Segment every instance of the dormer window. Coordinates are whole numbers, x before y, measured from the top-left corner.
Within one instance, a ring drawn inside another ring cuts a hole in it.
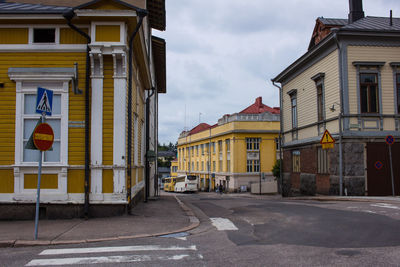
[[[33,42],[36,43],[55,43],[55,39],[56,33],[55,35],[56,29],[54,28],[37,28],[33,29]]]

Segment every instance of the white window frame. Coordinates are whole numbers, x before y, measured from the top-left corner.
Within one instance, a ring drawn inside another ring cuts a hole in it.
[[[43,197],[43,201],[56,201],[68,199],[67,188],[68,147],[68,136],[69,96],[69,83],[74,76],[74,68],[10,68],[8,72],[10,79],[16,82],[15,131],[15,137],[14,176],[14,192],[13,201],[26,201],[30,202],[35,200],[36,189],[24,189],[24,178],[25,174],[37,174],[37,170],[38,162],[23,162],[23,144],[24,136],[23,132],[24,122],[24,96],[27,94],[37,94],[37,87],[41,87],[52,90],[54,94],[61,94],[61,106],[59,118],[60,118],[60,162],[43,162],[42,174],[56,174],[58,178],[58,185],[56,189],[42,189]],[[33,115],[29,117],[40,119],[40,114]]]
[[[68,124],[69,90],[69,83],[73,76],[73,73],[65,68],[60,68],[60,72],[47,73],[42,68],[22,68],[18,70],[10,68],[9,73],[10,79],[16,81],[16,106],[15,129],[15,166],[37,166],[39,162],[23,162],[23,142],[24,96],[25,94],[37,94],[37,87],[41,87],[53,90],[53,94],[57,94],[61,95],[61,114],[59,116],[61,121],[60,126],[60,162],[43,162],[43,166],[66,167],[68,164]],[[31,116],[40,119],[40,114]]]

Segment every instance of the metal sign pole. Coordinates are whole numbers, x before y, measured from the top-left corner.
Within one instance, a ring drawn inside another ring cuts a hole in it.
[[[35,228],[34,239],[37,240],[38,230],[39,213],[40,199],[40,192],[41,178],[42,160],[43,155],[43,151],[40,151],[39,163],[38,172],[37,194],[36,206],[35,221]],[[44,119],[45,113],[43,113],[41,117],[41,122],[44,123],[45,119],[45,117]]]
[[[392,191],[392,195],[395,196],[394,181],[393,169],[392,160],[391,145],[389,145],[389,155],[390,165],[391,175]]]

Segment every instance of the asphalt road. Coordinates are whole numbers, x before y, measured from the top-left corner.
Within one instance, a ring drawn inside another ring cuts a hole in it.
[[[219,195],[213,193],[179,194],[179,199],[192,209],[200,221],[200,226],[190,231],[170,236],[85,244],[45,247],[7,248],[0,250],[0,266],[54,266],[59,263],[63,266],[188,266],[400,266],[400,204],[391,204],[376,202],[352,202],[348,201],[328,202],[281,200],[275,197],[261,197],[260,199],[227,194]]]

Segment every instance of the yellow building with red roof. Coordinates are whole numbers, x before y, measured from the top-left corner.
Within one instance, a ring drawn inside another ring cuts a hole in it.
[[[199,190],[212,190],[221,183],[227,191],[235,191],[245,188],[249,189],[252,183],[259,183],[262,176],[267,180],[273,180],[272,168],[277,158],[277,147],[280,124],[280,109],[270,107],[262,103],[262,98],[258,97],[252,105],[237,113],[222,116],[215,125],[201,123],[189,131],[183,131],[180,135],[178,141],[178,174],[196,174],[199,178]]]

